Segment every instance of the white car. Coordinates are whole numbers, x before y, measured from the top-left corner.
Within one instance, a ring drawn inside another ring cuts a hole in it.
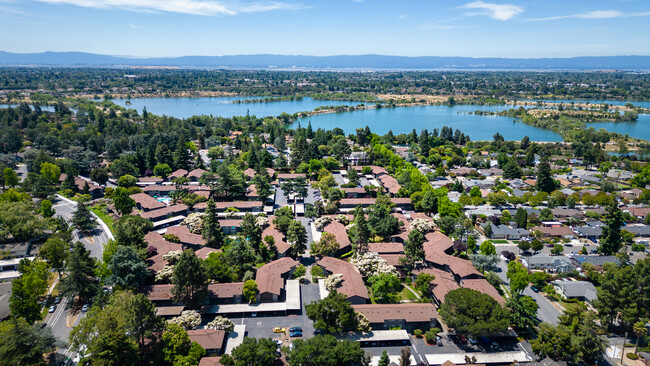
[[[51,307],[50,305],[48,312],[50,313],[54,313],[56,309],[56,305],[52,305]]]
[[[277,339],[275,341],[278,347],[282,346],[283,342],[281,341],[283,340]]]

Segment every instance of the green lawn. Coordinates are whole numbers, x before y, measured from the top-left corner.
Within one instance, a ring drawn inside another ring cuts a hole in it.
[[[417,300],[417,299],[416,295],[411,292],[406,286],[403,286],[403,288],[401,292],[399,294],[401,300]]]
[[[493,243],[498,244],[508,244],[508,241],[506,240],[501,239],[499,240],[492,240]]]
[[[111,216],[109,215],[105,212],[106,206],[106,204],[101,203],[103,204],[98,204],[90,207],[91,211],[97,215],[108,227],[111,232],[112,234],[113,232],[113,226],[114,222]]]

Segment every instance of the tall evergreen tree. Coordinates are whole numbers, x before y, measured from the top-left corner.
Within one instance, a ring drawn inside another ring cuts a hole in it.
[[[223,244],[223,234],[222,229],[219,223],[215,206],[214,202],[209,199],[205,213],[203,217],[203,225],[202,236],[206,241],[206,246],[213,248],[220,248]]]
[[[611,255],[618,252],[620,250],[622,241],[621,238],[621,228],[624,222],[622,212],[613,199],[612,202],[607,206],[605,215],[603,219],[606,225],[602,229],[602,234],[600,242],[600,252],[606,255]]]
[[[176,300],[184,304],[190,308],[196,307],[207,295],[207,286],[208,280],[206,271],[202,261],[190,250],[185,250],[178,259],[174,269],[172,279],[173,287],[172,292]]]
[[[536,183],[538,191],[543,191],[549,194],[555,190],[556,186],[555,182],[552,177],[550,165],[547,156],[544,155],[543,154],[538,167],[537,176],[537,183]]]
[[[92,214],[89,209],[86,202],[82,201],[77,202],[77,206],[72,218],[73,223],[76,228],[82,231],[89,231],[97,227],[97,222]]]

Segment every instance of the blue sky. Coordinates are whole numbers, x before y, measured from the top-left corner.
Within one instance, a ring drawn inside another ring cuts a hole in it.
[[[261,53],[314,55],[375,54],[423,56],[522,57],[526,58],[619,55],[650,55],[650,0],[644,0],[460,0],[163,0],[0,0],[0,31],[3,35],[0,50],[15,52],[78,51],[127,56],[157,56],[257,54]]]

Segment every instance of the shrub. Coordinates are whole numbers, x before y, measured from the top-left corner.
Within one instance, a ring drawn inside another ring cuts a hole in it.
[[[305,275],[306,273],[306,269],[304,265],[300,264],[295,269],[293,275],[294,278],[299,278]]]
[[[639,359],[639,356],[636,354],[631,352],[626,354],[627,358],[631,360],[635,360]]]
[[[440,329],[438,328],[432,328],[428,330],[428,331],[424,333],[424,337],[427,343],[434,343],[436,339],[436,335],[440,332]]]
[[[324,272],[321,266],[313,266],[310,271],[312,276],[312,277],[317,278],[322,277],[324,276]]]
[[[421,329],[417,329],[413,330],[413,335],[417,337],[417,338],[421,338],[423,333]]]

